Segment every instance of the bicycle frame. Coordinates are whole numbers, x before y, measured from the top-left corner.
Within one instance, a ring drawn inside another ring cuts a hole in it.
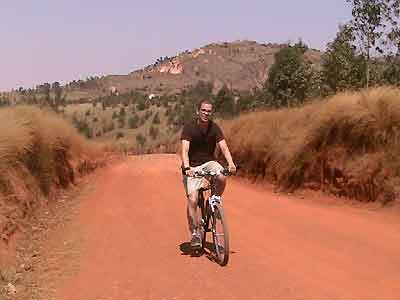
[[[225,169],[221,172],[199,172],[195,174],[195,177],[201,177],[206,178],[209,182],[209,186],[200,188],[199,190],[198,201],[198,205],[202,210],[204,207],[204,202],[207,200],[209,201],[209,205],[212,211],[213,212],[214,212],[214,208],[216,204],[222,204],[222,197],[218,200],[214,198],[212,198],[213,194],[213,192],[215,189],[215,181],[217,176],[221,174],[225,175],[225,176],[229,175],[229,171]],[[211,191],[210,196],[206,197],[204,197],[204,192],[206,192],[210,190]]]

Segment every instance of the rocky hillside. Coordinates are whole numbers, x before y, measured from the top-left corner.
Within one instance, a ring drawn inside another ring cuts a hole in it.
[[[268,68],[274,63],[274,54],[286,45],[270,44],[261,44],[251,41],[239,41],[230,43],[214,43],[192,51],[186,51],[171,58],[160,59],[154,64],[133,72],[127,75],[121,76],[107,76],[97,80],[102,90],[111,90],[116,89],[121,92],[125,92],[132,89],[142,89],[155,94],[166,94],[176,93],[187,87],[195,84],[200,80],[213,83],[214,88],[218,90],[224,85],[237,90],[249,90],[256,87],[261,87],[267,78]],[[313,64],[318,65],[320,60],[321,52],[314,50],[309,50],[306,55]]]
[[[84,81],[73,81],[62,88],[62,93],[68,101],[86,100],[115,92],[123,93],[133,90],[141,90],[147,94],[173,94],[178,93],[188,86],[193,86],[199,81],[211,82],[216,90],[225,85],[234,90],[249,90],[257,87],[261,87],[267,78],[268,70],[274,61],[274,54],[286,45],[279,44],[261,44],[254,41],[238,41],[232,42],[213,43],[191,51],[186,51],[173,57],[160,58],[153,64],[125,75],[111,75],[98,78],[94,78]],[[314,50],[308,50],[305,55],[315,66],[319,66],[321,52]]]

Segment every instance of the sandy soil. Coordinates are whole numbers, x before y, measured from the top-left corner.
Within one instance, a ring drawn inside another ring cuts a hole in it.
[[[185,200],[179,170],[179,159],[174,155],[148,155],[133,157],[104,171],[92,188],[81,200],[71,221],[74,225],[67,235],[70,240],[79,240],[80,255],[73,255],[74,264],[79,265],[79,269],[71,273],[69,263],[61,267],[71,275],[58,282],[51,299],[63,300],[162,299],[281,299],[355,300],[400,299],[400,219],[388,210],[375,207],[355,207],[327,199],[305,199],[274,193],[271,189],[254,185],[237,178],[231,178],[223,199],[230,228],[231,254],[228,266],[220,267],[206,256],[192,257],[184,251],[188,236],[185,213]],[[62,235],[56,234],[50,240],[62,239]]]

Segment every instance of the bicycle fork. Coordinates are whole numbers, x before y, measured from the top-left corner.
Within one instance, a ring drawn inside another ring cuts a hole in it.
[[[221,204],[222,203],[222,199],[221,196],[218,196],[214,195],[210,197],[209,198],[209,205],[211,209],[211,210],[214,214],[215,211],[215,208],[217,204]]]

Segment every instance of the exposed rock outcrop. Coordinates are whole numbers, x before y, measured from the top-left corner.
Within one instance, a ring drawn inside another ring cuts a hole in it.
[[[182,74],[184,70],[183,65],[180,61],[175,59],[166,63],[159,67],[158,71],[161,73],[167,73],[176,75],[178,74]]]

